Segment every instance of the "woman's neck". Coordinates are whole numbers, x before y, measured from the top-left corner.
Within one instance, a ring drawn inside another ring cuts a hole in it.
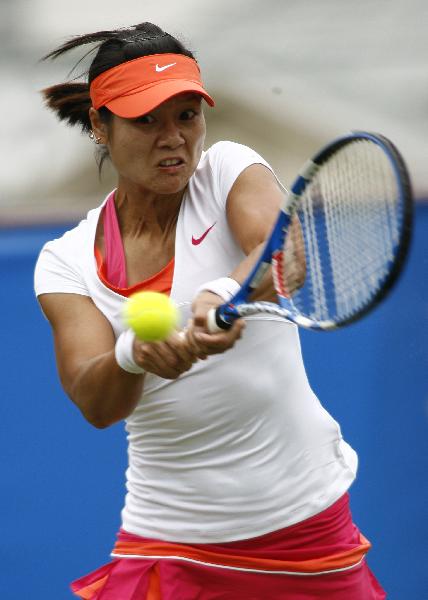
[[[180,209],[185,190],[170,195],[147,192],[142,193],[142,191],[119,185],[115,194],[115,202],[117,214],[122,236],[138,237],[139,235],[150,232],[151,236],[158,234],[162,236],[175,227]]]

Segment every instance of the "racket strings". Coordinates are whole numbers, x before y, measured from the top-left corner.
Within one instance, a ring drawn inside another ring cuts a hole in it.
[[[288,258],[282,262],[284,280],[293,280],[300,263],[295,257],[304,252],[306,264],[304,284],[295,289],[290,285],[289,293],[298,312],[315,320],[343,320],[355,313],[370,302],[381,287],[388,274],[399,243],[402,224],[402,210],[396,175],[388,157],[376,144],[368,140],[358,140],[343,147],[325,162],[304,192],[297,211],[301,233],[300,237],[288,250]],[[287,240],[283,255],[287,255]]]

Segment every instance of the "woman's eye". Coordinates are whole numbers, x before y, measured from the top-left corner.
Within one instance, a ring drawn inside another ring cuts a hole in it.
[[[196,111],[192,109],[189,109],[182,112],[181,111],[180,118],[182,120],[190,120],[194,118],[197,114],[197,112]]]
[[[155,120],[153,116],[149,114],[145,114],[147,115],[143,115],[135,119],[135,120],[137,123],[146,124],[150,124],[154,123]]]

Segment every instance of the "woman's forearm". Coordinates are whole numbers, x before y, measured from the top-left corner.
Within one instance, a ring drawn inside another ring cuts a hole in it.
[[[299,221],[295,219],[292,224],[286,242],[284,256],[284,264],[285,278],[290,296],[295,291],[304,285],[306,274],[306,264],[304,250],[304,243],[301,229]],[[245,280],[258,260],[265,246],[265,240],[255,247],[235,269],[229,276],[242,284]],[[270,265],[259,284],[250,297],[250,301],[276,301],[277,298],[273,283]]]
[[[239,283],[242,284],[259,258],[265,244],[265,241],[255,247],[231,273],[230,277]],[[276,296],[271,273],[271,268],[269,267],[257,288],[253,293],[250,298],[251,301],[276,301]]]
[[[144,375],[138,375],[126,372],[118,365],[115,359],[114,350],[91,359],[82,364],[68,392],[70,397],[80,410],[85,418],[93,425],[98,428],[105,428],[125,418],[131,414],[142,394],[143,390]]]

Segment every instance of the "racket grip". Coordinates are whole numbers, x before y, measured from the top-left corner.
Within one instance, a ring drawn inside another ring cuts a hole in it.
[[[232,327],[233,322],[229,323],[220,317],[220,307],[210,309],[207,315],[207,328],[210,333],[218,333],[223,331],[228,330]]]

